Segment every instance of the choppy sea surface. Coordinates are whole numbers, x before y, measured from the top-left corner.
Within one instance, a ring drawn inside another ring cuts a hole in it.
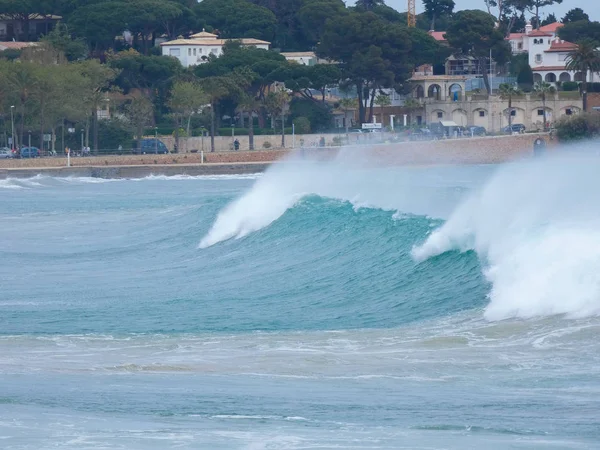
[[[346,152],[336,161],[320,162],[291,159],[258,176],[153,177],[137,180],[38,177],[0,182],[0,449],[521,449],[600,449],[600,157],[571,155],[498,166],[376,168]]]

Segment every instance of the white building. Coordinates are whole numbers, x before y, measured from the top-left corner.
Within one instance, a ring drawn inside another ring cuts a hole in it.
[[[312,66],[318,64],[318,58],[314,52],[282,52],[281,55],[285,57],[287,61],[292,61],[302,65]]]
[[[193,35],[188,39],[178,39],[161,43],[162,53],[163,56],[170,56],[178,58],[181,63],[184,67],[188,67],[201,64],[207,61],[210,55],[220,56],[223,52],[223,46],[229,41],[234,39],[219,39],[217,35],[203,31]],[[270,42],[254,39],[243,38],[235,40],[240,42],[242,46],[251,46],[267,50],[269,49]]]
[[[527,24],[525,33],[512,33],[509,38],[513,53],[519,53],[528,52],[529,59],[529,63],[534,73],[534,82],[546,81],[550,83],[576,81],[583,81],[584,75],[566,69],[567,62],[569,53],[577,48],[576,44],[562,40],[558,36],[558,30],[564,25],[557,22],[539,28],[538,30],[533,30],[530,23]],[[592,78],[591,74],[586,74],[589,82]]]

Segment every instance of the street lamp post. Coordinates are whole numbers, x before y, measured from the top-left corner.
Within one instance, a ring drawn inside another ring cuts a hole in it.
[[[84,143],[84,130],[82,127],[81,134],[81,151],[83,155]]]
[[[157,133],[158,127],[155,126],[154,128],[155,132],[155,143],[154,141],[155,147],[155,154],[159,153],[158,152],[158,142]]]
[[[28,130],[28,147],[31,148],[31,130]]]
[[[12,150],[15,150],[15,145],[14,126],[14,114],[13,112],[15,107],[13,104],[10,108],[11,112],[11,138],[12,142],[11,146]]]

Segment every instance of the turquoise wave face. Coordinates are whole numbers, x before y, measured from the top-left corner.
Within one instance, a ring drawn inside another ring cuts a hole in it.
[[[598,440],[600,321],[596,316],[597,232],[597,163],[540,162],[531,166],[379,169],[342,163],[290,162],[255,177],[160,178],[120,181],[43,178],[0,181],[0,319],[0,418],[0,433],[6,448],[126,448],[130,449],[199,448],[362,448],[595,448]]]
[[[197,249],[198,237],[207,233],[218,212],[252,186],[254,180],[212,180],[208,179],[123,181],[94,184],[85,181],[41,179],[12,193],[4,202],[3,218],[12,232],[1,239],[3,289],[0,295],[2,333],[21,333],[25,322],[29,333],[49,334],[80,333],[189,333],[345,329],[391,327],[483,306],[487,289],[475,254],[449,253],[417,265],[409,254],[414,243],[421,241],[441,221],[415,215],[394,216],[394,212],[369,207],[356,209],[350,202],[309,195],[297,201],[272,224],[242,238],[225,241],[204,249]]]

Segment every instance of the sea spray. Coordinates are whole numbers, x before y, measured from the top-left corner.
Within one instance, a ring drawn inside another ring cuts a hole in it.
[[[199,247],[206,248],[227,239],[243,237],[270,225],[306,195],[315,195],[350,202],[357,208],[368,207],[398,212],[397,218],[407,214],[444,218],[449,214],[480,174],[473,176],[473,167],[447,167],[411,168],[374,166],[366,153],[343,149],[334,160],[324,161],[316,157],[304,158],[300,152],[280,163],[274,164],[253,186],[249,191],[231,203],[219,213],[208,234],[202,238]],[[468,172],[468,176],[461,175]]]
[[[502,166],[483,188],[475,192],[459,206],[444,225],[432,232],[424,244],[413,249],[413,256],[418,262],[451,250],[476,250],[486,266],[485,273],[492,285],[485,317],[489,320],[500,320],[512,317],[528,318],[547,315],[564,314],[574,317],[588,316],[600,313],[600,202],[597,197],[600,192],[600,159],[581,154],[554,157]]]

